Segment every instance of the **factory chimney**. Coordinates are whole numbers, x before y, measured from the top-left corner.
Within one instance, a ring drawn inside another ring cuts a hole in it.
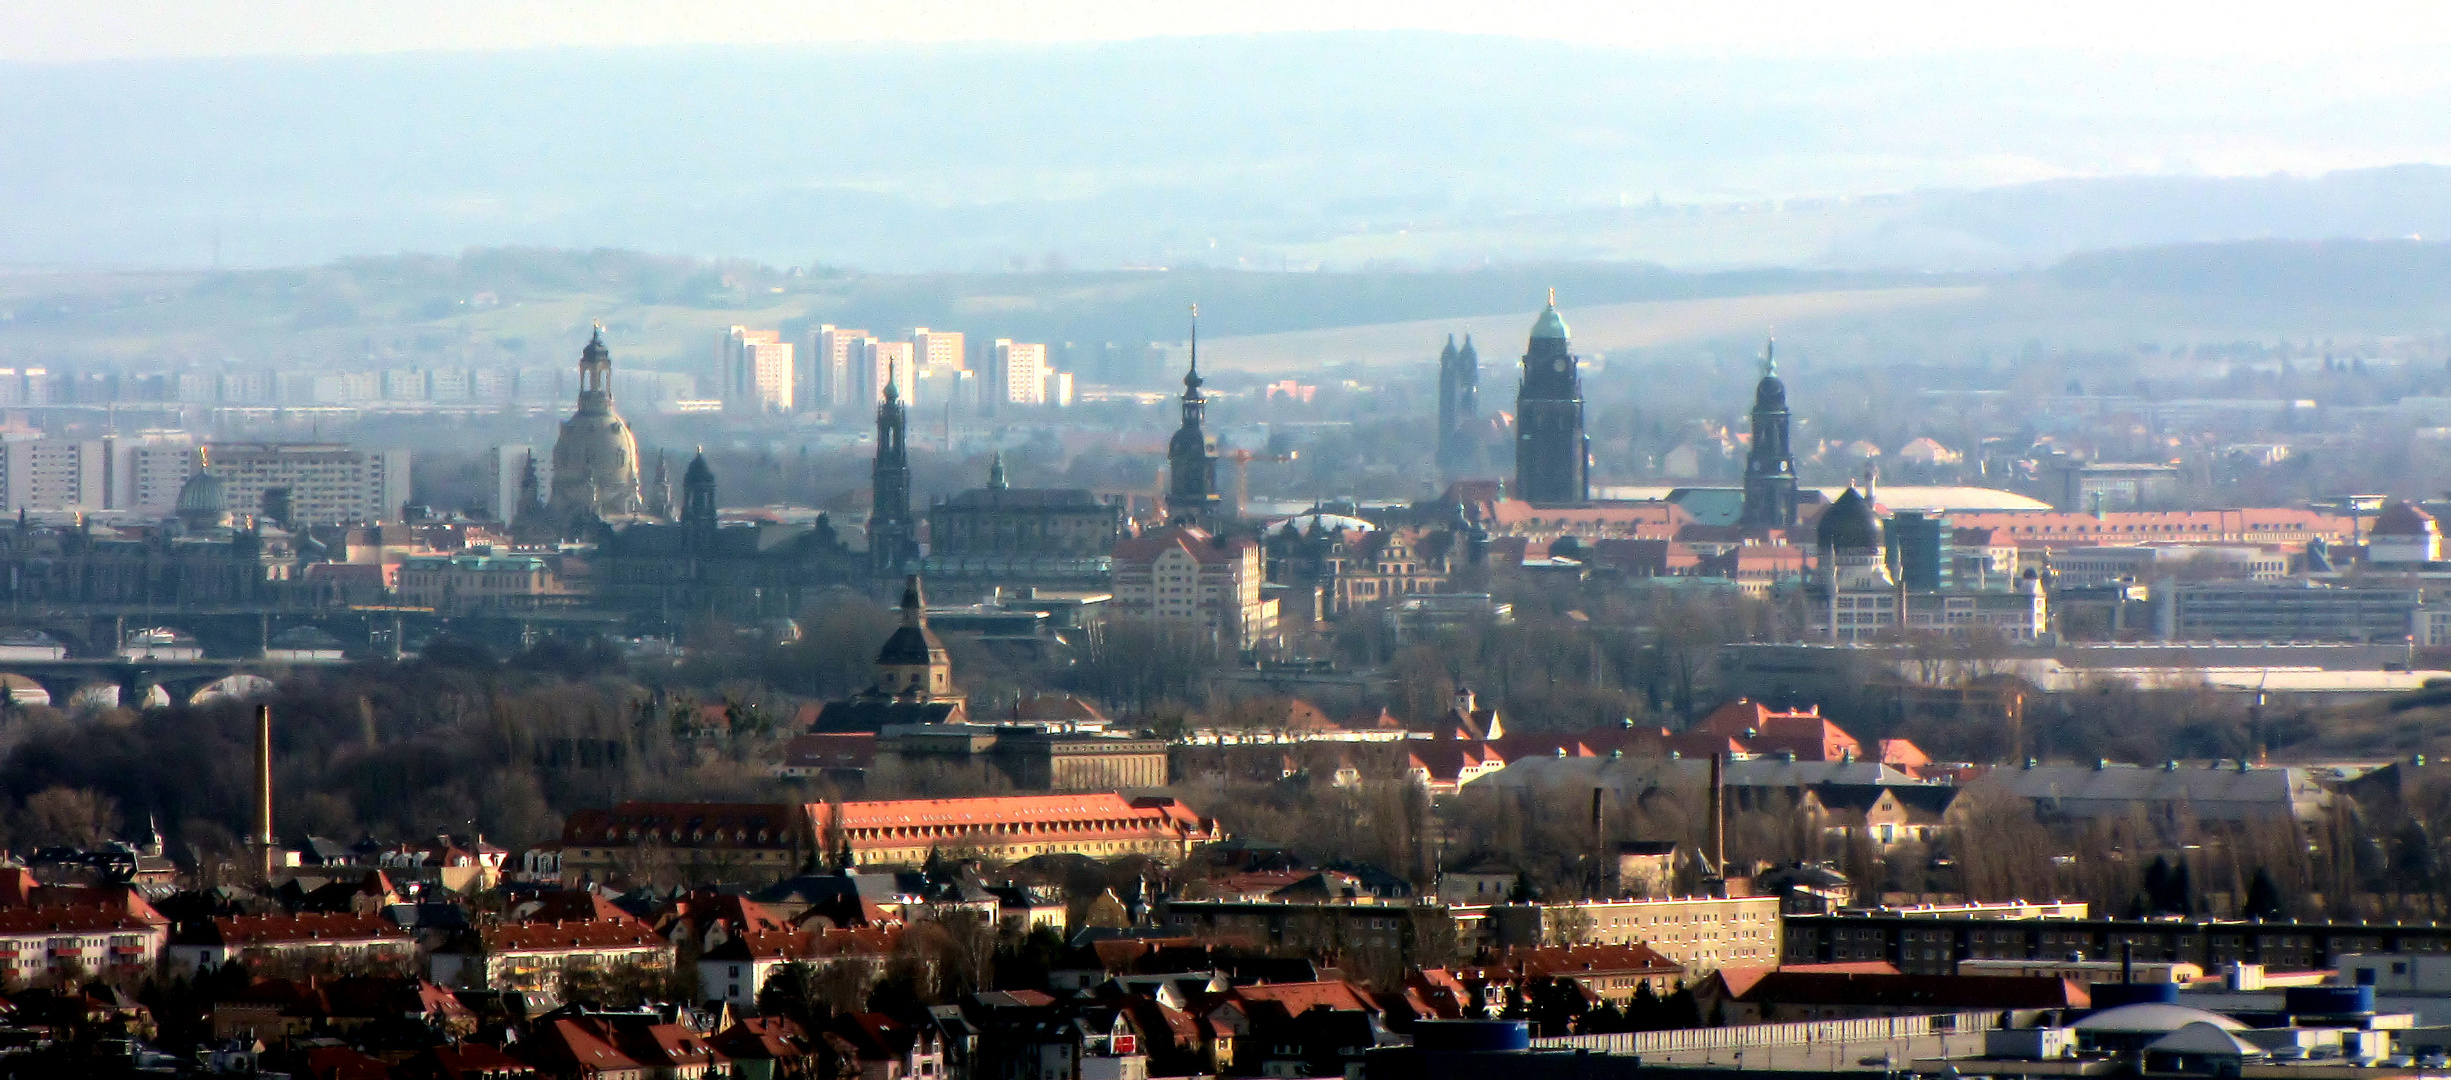
[[[1725,857],[1724,752],[1714,752],[1710,760],[1707,810],[1708,818],[1707,853],[1710,864],[1710,876],[1718,882],[1722,891],[1728,875],[1724,861]]]
[[[270,885],[274,868],[274,841],[272,778],[271,712],[269,704],[258,704],[255,715],[254,799],[254,827],[250,841],[257,850],[259,879]]]

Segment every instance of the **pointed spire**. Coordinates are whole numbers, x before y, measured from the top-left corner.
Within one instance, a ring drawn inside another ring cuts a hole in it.
[[[1009,486],[1007,478],[1003,456],[1000,450],[994,454],[988,479],[988,489],[998,491],[1007,490]]]
[[[1776,378],[1778,374],[1775,358],[1775,330],[1767,337],[1763,357],[1763,378]]]
[[[899,604],[904,625],[914,627],[924,627],[924,588],[919,573],[907,574],[905,587]]]
[[[1190,308],[1189,368],[1184,380],[1187,397],[1196,393],[1202,384],[1197,367],[1197,349],[1198,343],[1197,330],[1198,306],[1195,302]]]

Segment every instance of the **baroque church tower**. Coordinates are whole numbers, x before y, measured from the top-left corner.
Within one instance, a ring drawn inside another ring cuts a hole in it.
[[[1221,502],[1216,479],[1216,457],[1203,430],[1205,398],[1197,368],[1197,305],[1192,310],[1189,369],[1183,381],[1185,388],[1181,400],[1181,426],[1171,439],[1168,452],[1169,478],[1166,505],[1168,524],[1193,526],[1214,533],[1219,524]]]
[[[1480,463],[1478,392],[1479,362],[1471,337],[1467,334],[1459,350],[1451,334],[1440,356],[1438,466],[1443,477],[1451,482],[1470,475]]]
[[[917,558],[917,540],[912,518],[910,473],[907,448],[907,410],[900,396],[896,372],[890,372],[877,415],[877,442],[872,474],[872,510],[868,526],[868,541],[872,571],[881,576],[902,573],[906,562]]]
[[[1773,530],[1793,530],[1797,523],[1798,484],[1793,465],[1790,435],[1790,419],[1785,390],[1775,365],[1775,339],[1766,344],[1763,369],[1751,415],[1751,442],[1745,467],[1740,527],[1744,536],[1760,538]]]
[[[1570,352],[1568,328],[1557,311],[1552,288],[1549,301],[1533,327],[1523,365],[1517,403],[1515,497],[1535,504],[1568,505],[1589,501],[1589,440],[1584,428],[1584,402],[1579,380],[1579,360]]]
[[[638,470],[638,452],[634,433],[614,407],[609,350],[602,341],[602,328],[599,324],[580,357],[578,407],[562,424],[553,449],[550,509],[555,519],[568,524],[588,517],[605,518],[639,514],[643,509]]]
[[[692,546],[702,548],[711,546],[720,528],[715,479],[701,447],[685,472],[678,520]]]

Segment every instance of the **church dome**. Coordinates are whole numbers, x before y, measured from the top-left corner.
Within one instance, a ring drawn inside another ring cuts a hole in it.
[[[221,478],[208,472],[199,471],[188,479],[181,487],[176,504],[176,513],[183,517],[194,515],[219,515],[227,511],[226,484]]]
[[[1552,300],[1544,309],[1536,320],[1530,336],[1535,339],[1550,338],[1563,340],[1569,337],[1569,331]]]
[[[686,468],[683,482],[685,486],[697,486],[702,485],[710,487],[716,482],[710,467],[701,449]]]
[[[1874,507],[1858,490],[1851,486],[1823,512],[1816,526],[1816,539],[1820,547],[1841,551],[1872,551],[1881,548],[1881,529]]]
[[[1784,410],[1786,406],[1786,398],[1783,382],[1774,372],[1764,375],[1756,386],[1755,410]]]

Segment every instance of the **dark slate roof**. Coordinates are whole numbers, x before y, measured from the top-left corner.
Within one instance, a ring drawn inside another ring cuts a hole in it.
[[[811,727],[819,732],[876,731],[888,725],[919,724],[936,724],[949,722],[957,707],[951,702],[910,702],[881,699],[851,699],[826,704]]]
[[[978,488],[964,491],[949,498],[941,505],[953,509],[1010,509],[1095,511],[1107,508],[1091,490],[1070,488],[1033,489],[1021,488]]]
[[[1817,541],[1820,547],[1859,551],[1877,549],[1881,544],[1880,526],[1873,504],[1851,485],[1821,516],[1816,526]]]
[[[929,663],[931,650],[942,650],[942,641],[930,630],[923,626],[904,625],[896,629],[880,650],[876,663],[899,665],[923,665]]]

